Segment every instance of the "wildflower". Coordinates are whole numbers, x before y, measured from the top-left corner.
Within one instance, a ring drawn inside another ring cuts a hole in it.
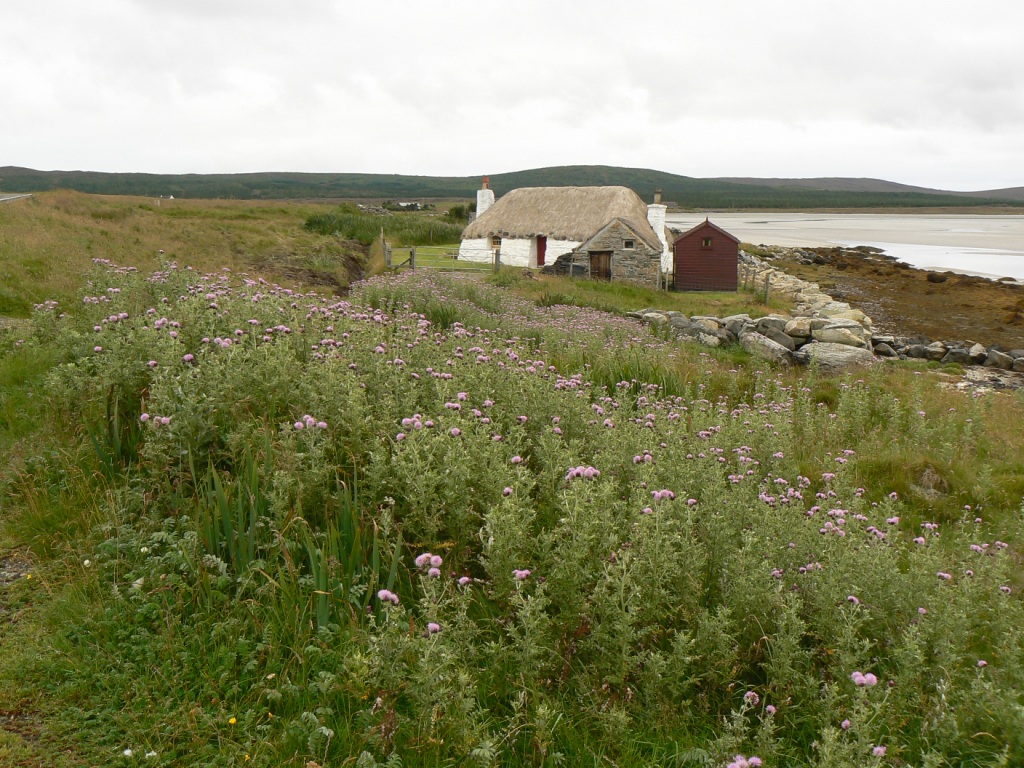
[[[432,555],[428,552],[424,552],[416,557],[414,561],[417,568],[422,570],[430,565]]]
[[[398,441],[404,440],[406,436],[405,433],[399,433],[396,434],[395,440]]]
[[[428,634],[435,634],[441,632],[441,627],[438,623],[434,622],[429,622],[427,625],[427,630]]]
[[[295,430],[301,430],[305,428],[305,424],[301,421],[296,421],[293,426]]]
[[[876,676],[871,673],[866,673],[863,677],[865,686],[872,687],[876,685],[878,681]]]
[[[521,456],[517,455],[512,457],[511,462],[513,465],[517,465],[521,463],[523,461],[522,460]]]
[[[854,595],[850,595],[846,597],[847,601],[856,606],[860,604],[860,603],[859,599],[855,596]]]
[[[472,582],[472,578],[468,576],[463,576],[459,578],[457,583],[461,586],[467,586]]]
[[[83,565],[86,569],[87,568],[91,567],[91,560],[87,559],[83,560]]]
[[[194,359],[194,355],[190,354],[187,354],[182,357],[183,361],[187,363],[191,363]]]
[[[230,725],[234,725],[237,723],[237,719],[233,716],[229,718],[228,722]]]
[[[919,607],[917,610],[920,615],[924,615],[927,614],[927,609],[923,607]]]
[[[885,755],[888,749],[884,746],[875,746],[872,751],[872,754],[877,757],[881,757]]]
[[[982,659],[977,661],[977,667],[982,668],[986,667],[989,663],[985,660]]]
[[[154,369],[158,365],[157,361],[153,360],[149,360],[147,364],[149,368]]]
[[[952,579],[952,575],[948,573],[939,571],[937,573],[937,577],[943,580],[947,581]]]
[[[776,707],[770,704],[766,706],[766,712],[770,715],[774,715],[777,711]]]
[[[461,431],[458,427],[454,427],[450,430],[450,434],[454,437],[457,437],[461,435]]]
[[[318,421],[315,426],[319,429],[326,429],[327,427],[328,426],[326,422],[322,421]]]
[[[102,352],[103,349],[102,346],[95,346],[94,348],[94,352],[98,353]]]
[[[130,748],[125,748],[122,752],[123,756],[128,757],[130,758],[133,754],[133,750]]]
[[[150,420],[150,416],[149,414],[144,412],[140,415],[139,420],[144,423]]]
[[[744,693],[744,701],[752,706],[756,706],[761,701],[758,695],[755,691],[751,690]]]
[[[399,605],[399,599],[396,594],[387,589],[382,589],[377,592],[377,598],[383,602],[390,602],[395,605]]]
[[[441,574],[440,570],[436,567],[432,567],[428,570],[427,574],[429,578],[439,578]]]
[[[435,568],[439,568],[443,563],[443,558],[439,555],[434,555],[432,554],[430,558],[430,565]]]
[[[513,574],[516,580],[523,581],[527,579],[531,574],[531,570],[527,569],[514,569]]]
[[[842,730],[849,730],[852,725],[850,719],[845,719],[841,722],[840,726]]]
[[[1000,591],[1005,594],[1011,594],[1011,587],[1007,586],[1004,585],[999,587]]]

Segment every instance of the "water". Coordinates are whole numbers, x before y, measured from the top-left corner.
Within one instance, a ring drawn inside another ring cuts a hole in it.
[[[946,270],[990,277],[1010,277],[1024,281],[1024,215],[916,214],[825,214],[752,212],[748,213],[709,213],[710,220],[744,241],[755,244],[790,246],[845,246],[868,245],[881,248],[889,255],[922,269]],[[668,226],[685,230],[703,221],[704,214],[674,213],[667,216]]]

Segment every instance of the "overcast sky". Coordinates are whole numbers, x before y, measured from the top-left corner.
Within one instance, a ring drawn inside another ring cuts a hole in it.
[[[968,190],[1024,185],[1024,1],[848,0],[678,0],[647,2],[494,0],[421,2],[379,0],[5,0],[0,19],[0,166],[165,173],[288,171],[471,175],[567,164],[595,164],[650,168],[691,176],[875,177],[939,188]]]

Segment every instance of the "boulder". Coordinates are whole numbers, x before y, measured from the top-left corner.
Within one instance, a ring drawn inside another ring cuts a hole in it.
[[[777,315],[770,315],[758,319],[755,324],[754,331],[764,334],[764,329],[769,328],[773,328],[779,331],[783,331],[790,319]]]
[[[1015,359],[1024,358],[1024,349],[1012,349],[1006,353]]]
[[[1012,370],[1018,372],[1024,372],[1024,356],[1019,358],[1014,358],[1012,366]]]
[[[727,317],[722,319],[725,328],[738,337],[744,330],[753,325],[753,322],[749,315],[744,314]]]
[[[850,367],[867,366],[874,363],[875,357],[871,352],[865,349],[847,345],[819,342],[806,345],[800,351],[808,356],[810,364],[828,372],[838,371]]]
[[[948,350],[943,342],[936,341],[925,346],[926,354],[926,358],[930,360],[941,360],[946,354]]]
[[[766,326],[760,333],[771,340],[784,346],[791,351],[796,350],[796,344],[794,339],[782,331],[772,326]]]
[[[971,359],[972,363],[979,365],[983,364],[987,357],[988,351],[985,346],[977,343],[968,348],[968,353]]]
[[[1004,353],[991,348],[983,364],[986,367],[990,367],[1005,370],[1012,370],[1014,358]]]
[[[647,312],[642,315],[642,320],[647,323],[659,325],[667,323],[669,319],[665,314],[655,311]]]
[[[865,348],[869,345],[862,335],[857,334],[849,328],[841,327],[830,327],[832,326],[812,331],[812,338],[817,341],[826,343],[846,345],[853,347]]]
[[[782,330],[786,335],[796,339],[805,339],[810,338],[812,330],[810,318],[796,318],[788,322]]]
[[[793,361],[791,350],[761,334],[753,331],[748,331],[739,337],[739,344],[752,355],[784,365],[791,365]]]
[[[714,331],[719,330],[722,326],[717,318],[700,316],[692,316],[690,319],[693,324],[700,326],[709,331]]]
[[[945,364],[952,363],[966,365],[971,364],[971,358],[968,350],[961,348],[954,348],[949,350],[941,359],[941,363]]]
[[[892,346],[885,342],[879,342],[873,346],[874,353],[879,356],[892,358],[898,356]]]
[[[926,346],[922,344],[913,344],[905,347],[904,353],[908,358],[917,359],[927,359],[928,350]]]

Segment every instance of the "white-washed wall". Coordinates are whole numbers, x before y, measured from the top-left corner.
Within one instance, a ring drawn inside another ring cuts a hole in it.
[[[659,204],[650,204],[648,207],[648,220],[657,235],[662,246],[661,263],[661,267],[662,271],[670,271],[672,268],[672,255],[665,234],[665,230],[667,206]]]
[[[500,257],[502,265],[525,267],[535,265],[536,259],[536,244],[534,239],[503,238],[501,242]]]
[[[582,242],[565,240],[556,240],[548,239],[545,254],[545,264],[551,264],[560,256],[570,252],[579,246]]]
[[[482,238],[478,239],[465,239],[461,241],[458,259],[467,261],[476,262],[491,263],[493,257],[490,242],[490,238]]]
[[[536,267],[537,252],[536,238],[524,239],[503,238],[501,242],[501,261],[502,265],[525,267]],[[490,238],[462,240],[459,252],[459,259],[464,261],[491,263],[493,257]],[[579,241],[556,240],[548,239],[544,260],[549,265],[561,255],[571,251],[580,245]]]
[[[489,189],[481,189],[477,191],[477,197],[476,216],[478,217],[494,204],[495,200],[495,196],[493,190]]]

